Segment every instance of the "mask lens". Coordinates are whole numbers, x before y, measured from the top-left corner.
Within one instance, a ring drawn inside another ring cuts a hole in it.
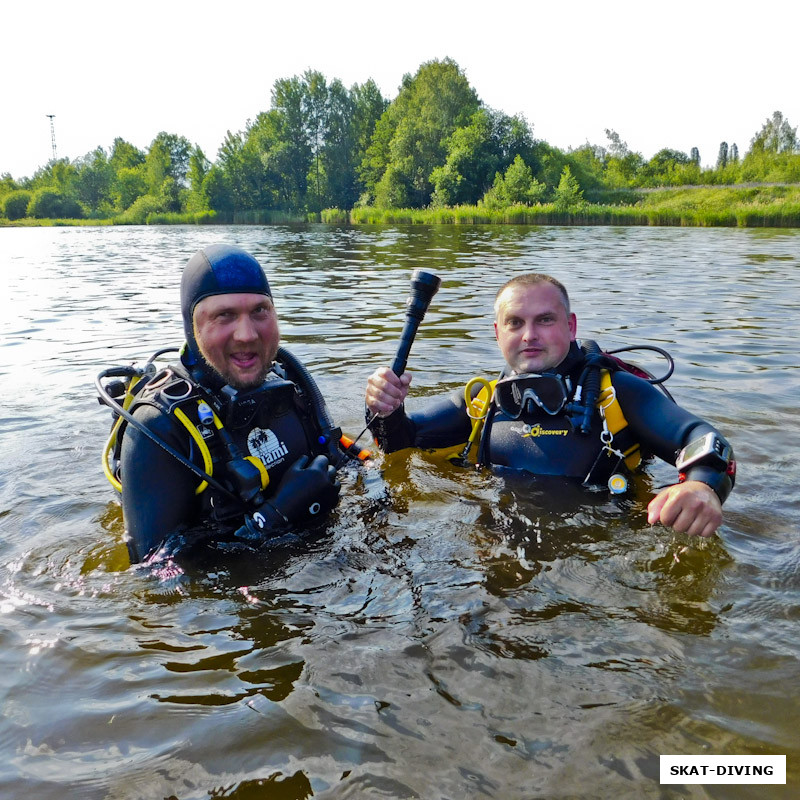
[[[518,418],[524,411],[531,412],[538,407],[550,415],[558,414],[567,402],[567,390],[561,378],[555,375],[523,374],[498,381],[495,390],[495,402],[506,415],[514,419]]]

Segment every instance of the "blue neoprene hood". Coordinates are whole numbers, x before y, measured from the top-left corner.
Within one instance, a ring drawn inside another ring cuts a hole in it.
[[[183,272],[181,284],[181,307],[185,334],[191,362],[201,358],[194,335],[193,322],[193,313],[196,306],[201,300],[209,296],[236,293],[251,293],[272,296],[267,278],[259,262],[251,255],[242,249],[231,245],[221,244],[214,244],[197,251],[188,262]]]

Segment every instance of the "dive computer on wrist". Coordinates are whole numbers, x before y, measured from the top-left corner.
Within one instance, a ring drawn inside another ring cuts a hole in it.
[[[717,469],[722,472],[726,472],[731,461],[732,447],[716,433],[712,431],[691,442],[678,453],[676,467],[681,473],[691,466],[706,466]]]

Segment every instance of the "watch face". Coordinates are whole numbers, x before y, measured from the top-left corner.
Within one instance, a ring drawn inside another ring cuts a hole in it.
[[[687,445],[680,454],[676,466],[680,469],[706,460],[716,466],[726,466],[729,455],[729,446],[713,432],[710,432]]]
[[[708,446],[709,444],[708,437],[712,434],[707,434],[707,435],[689,444],[683,451],[681,456],[681,460],[684,464],[692,461],[702,454],[709,452]]]

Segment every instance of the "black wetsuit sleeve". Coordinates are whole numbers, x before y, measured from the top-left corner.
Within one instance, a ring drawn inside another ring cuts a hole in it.
[[[197,522],[201,503],[194,492],[202,480],[132,425],[128,424],[124,436],[121,451],[121,469],[123,514],[130,555],[133,562],[142,560],[171,534]],[[157,409],[149,406],[139,406],[134,413],[134,417],[160,438],[184,456],[192,456],[186,452],[188,435],[179,436],[169,418]]]
[[[377,445],[387,453],[410,447],[425,448],[440,448],[453,446],[466,442],[471,432],[471,421],[467,413],[463,395],[455,393],[447,397],[440,398],[430,403],[421,411],[406,415],[404,405],[385,418],[376,418],[369,426]],[[372,414],[367,411],[367,420],[371,420]]]
[[[647,381],[625,372],[616,372],[612,379],[621,408],[631,430],[645,452],[648,452],[675,466],[678,452],[691,442],[709,432],[715,432],[723,441],[727,441],[714,426],[679,406]],[[711,486],[724,502],[733,487],[733,478],[722,471],[706,466],[694,466],[685,471],[688,480],[698,480]]]

